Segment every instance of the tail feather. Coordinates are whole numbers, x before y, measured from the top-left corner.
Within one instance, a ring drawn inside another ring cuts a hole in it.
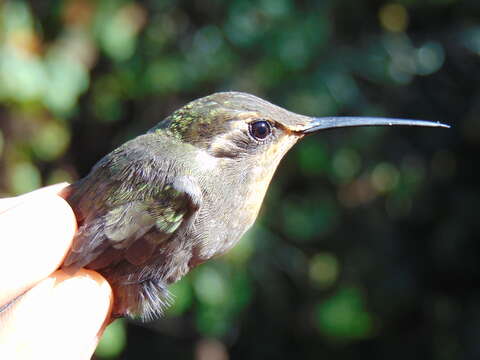
[[[114,288],[114,302],[113,316],[121,317],[126,316],[133,318],[139,318],[143,321],[150,321],[161,316],[167,308],[171,305],[173,298],[167,289],[166,284],[161,281],[146,280],[140,283],[122,284],[117,284]]]

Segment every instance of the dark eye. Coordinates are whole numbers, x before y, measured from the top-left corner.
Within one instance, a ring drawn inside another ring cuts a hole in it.
[[[251,123],[249,129],[250,135],[256,139],[258,140],[262,140],[269,136],[271,133],[271,126],[269,122],[262,120],[260,121],[256,121]]]

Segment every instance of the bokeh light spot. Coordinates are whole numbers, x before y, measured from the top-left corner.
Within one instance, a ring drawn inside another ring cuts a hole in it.
[[[310,261],[309,274],[310,278],[314,283],[317,286],[321,288],[326,288],[330,286],[337,280],[339,273],[339,264],[336,256],[330,253],[321,253],[314,256]]]
[[[317,328],[324,334],[329,337],[344,340],[360,339],[370,337],[374,332],[374,323],[372,315],[364,309],[364,295],[357,287],[347,287],[339,290],[335,295],[323,302],[317,305],[316,310]]]
[[[211,338],[203,338],[196,344],[195,349],[195,360],[228,360],[229,358],[228,352],[225,345],[219,341],[215,339]]]
[[[440,43],[436,42],[428,42],[420,47],[417,51],[416,55],[417,61],[417,73],[420,75],[429,75],[439,70],[442,66],[444,62],[445,58],[445,53],[443,47]]]
[[[211,266],[204,266],[197,271],[193,284],[195,292],[200,301],[204,302],[211,305],[221,305],[228,299],[228,289],[223,275],[215,268]]]
[[[373,170],[371,175],[371,179],[373,187],[378,191],[383,193],[388,192],[395,188],[398,184],[400,179],[400,174],[396,167],[389,163],[379,163]]]
[[[350,148],[343,148],[336,152],[332,163],[333,171],[336,179],[340,183],[350,182],[360,169],[361,165],[361,158],[359,154],[354,150]]]
[[[50,122],[41,127],[41,129],[37,132],[36,132],[32,140],[32,148],[34,152],[41,160],[50,161],[62,155],[67,148],[69,143],[69,132],[61,125],[55,122]]]
[[[379,13],[379,17],[381,25],[386,29],[393,32],[403,32],[407,29],[409,20],[408,13],[406,9],[403,5],[394,3],[390,3],[385,5],[380,8]]]
[[[14,194],[19,194],[31,191],[41,186],[41,176],[39,171],[37,167],[31,163],[27,162],[20,162],[13,165],[10,176],[10,191]]]

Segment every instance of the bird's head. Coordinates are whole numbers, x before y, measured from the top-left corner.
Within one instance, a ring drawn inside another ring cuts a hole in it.
[[[152,130],[159,129],[165,129],[171,134],[182,141],[189,143],[206,151],[214,157],[237,159],[244,160],[248,158],[267,161],[274,159],[278,160],[303,136],[327,129],[342,127],[379,125],[384,126],[398,125],[440,127],[449,127],[441,123],[415,120],[363,117],[311,117],[293,113],[250,94],[238,92],[220,92],[193,101],[176,111]]]

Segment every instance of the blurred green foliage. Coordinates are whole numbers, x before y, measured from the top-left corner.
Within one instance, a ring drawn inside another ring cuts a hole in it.
[[[400,359],[474,359],[479,357],[480,316],[478,284],[478,183],[480,64],[480,2],[463,0],[367,0],[258,0],[209,1],[53,0],[37,1],[5,0],[0,3],[0,195],[16,195],[58,181],[73,181],[84,175],[99,158],[124,141],[145,131],[184,103],[219,90],[249,91],[296,112],[315,115],[350,114],[424,118],[453,124],[452,130],[371,128],[340,130],[306,138],[285,158],[271,186],[259,221],[231,253],[198,268],[171,288],[176,301],[161,321],[145,325],[117,321],[108,328],[96,355],[99,359],[168,357],[204,359],[267,358]]]
[[[364,301],[360,291],[355,288],[344,288],[339,290],[338,293],[334,295],[329,299],[318,305],[316,310],[317,320],[317,325],[320,330],[328,336],[330,336],[337,340],[341,340],[362,338],[371,336],[373,332],[373,320],[371,315],[363,309],[364,305]]]
[[[110,324],[107,328],[106,328],[98,345],[96,349],[96,355],[100,358],[109,359],[118,357],[123,351],[126,345],[126,337],[125,324],[123,319],[120,319]]]

